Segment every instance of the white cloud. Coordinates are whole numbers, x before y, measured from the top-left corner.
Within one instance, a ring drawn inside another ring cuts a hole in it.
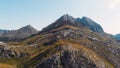
[[[120,6],[120,0],[108,0],[109,2],[109,8],[114,8],[118,6],[119,4]]]

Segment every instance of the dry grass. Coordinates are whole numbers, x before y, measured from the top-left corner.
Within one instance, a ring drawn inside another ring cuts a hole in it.
[[[0,68],[16,68],[16,66],[14,65],[12,65],[0,63]]]
[[[43,59],[43,58],[51,56],[53,53],[56,53],[54,52],[57,47],[55,46],[62,45],[71,45],[72,47],[82,51],[82,52],[86,54],[87,57],[95,63],[97,63],[95,64],[99,67],[101,65],[100,61],[104,62],[105,66],[105,68],[114,68],[114,66],[112,65],[107,61],[103,58],[97,54],[92,50],[84,46],[77,43],[75,43],[68,41],[59,41],[55,43],[53,45],[45,46],[40,46],[44,48],[42,48],[37,50],[31,50],[30,48],[30,51],[35,51],[32,53],[35,53],[31,55],[33,56],[31,56],[26,60],[30,62],[27,62],[27,65],[30,66],[31,66],[37,63],[38,59]],[[0,68],[16,68],[15,65],[14,65],[10,64],[12,65],[6,64],[0,64]],[[24,50],[23,47],[22,49]],[[21,64],[22,65],[25,63]]]
[[[34,59],[32,60],[31,61],[30,66],[34,61],[34,63],[37,62],[33,60],[36,59],[38,57],[39,57],[41,56],[39,56],[37,55],[41,55],[43,52],[46,56],[50,56],[52,54],[45,52],[50,49],[49,53],[50,52],[55,53],[55,52],[51,51],[57,48],[53,46],[64,45],[64,46],[67,45],[65,46],[69,45],[76,49],[77,49],[83,52],[86,56],[87,57],[92,61],[99,67],[101,67],[102,63],[105,65],[102,65],[106,68],[114,68],[114,66],[107,61],[99,55],[95,53],[95,52],[88,48],[82,45],[75,43],[74,43],[67,41],[59,41],[50,46],[47,46],[46,49],[42,50],[41,52],[37,53],[34,55],[28,58],[30,59]],[[40,57],[44,57],[45,58],[44,54],[43,56]],[[38,59],[42,59],[44,58],[40,58]],[[28,65],[29,65],[29,64],[28,63]]]
[[[72,26],[68,25],[64,25],[64,26],[58,28],[51,31],[56,31],[61,30],[66,28],[70,28],[74,30],[79,30],[79,28]]]
[[[76,43],[72,43],[68,41],[61,41],[58,43],[62,45],[63,44],[74,46],[72,47],[79,49],[77,50],[81,50],[84,54],[85,53],[87,57],[91,60],[92,60],[99,68],[103,62],[105,65],[104,64],[105,68],[116,68],[114,66],[104,59],[104,58],[97,54],[95,52],[88,48],[82,45]],[[101,63],[101,62],[102,62],[102,63]]]

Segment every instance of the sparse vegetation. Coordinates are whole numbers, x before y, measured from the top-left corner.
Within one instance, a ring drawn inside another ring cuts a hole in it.
[[[81,67],[86,65],[86,68],[90,66],[90,68],[94,68],[92,67],[99,68],[118,68],[119,66],[119,60],[118,62],[119,56],[119,51],[117,48],[119,47],[117,42],[115,40],[105,36],[101,36],[105,34],[99,34],[100,31],[95,29],[97,29],[97,27],[94,27],[94,29],[87,29],[90,28],[82,25],[80,27],[78,23],[74,24],[75,22],[71,21],[66,20],[68,21],[62,21],[62,26],[58,26],[59,24],[55,22],[56,23],[51,25],[55,27],[56,28],[50,27],[51,29],[47,31],[42,31],[39,33],[35,35],[31,36],[20,42],[7,42],[7,44],[0,45],[1,51],[0,49],[1,54],[0,61],[0,68],[36,68],[36,66],[37,66],[43,63],[43,64],[48,62],[52,63],[53,67],[55,66],[53,65],[59,65],[54,68],[66,68],[71,66],[71,68],[73,68],[72,66],[76,65],[76,67]],[[87,23],[92,28],[91,24]],[[73,24],[76,25],[77,26],[73,26]],[[99,32],[92,31],[95,30]],[[75,18],[71,18],[69,19],[73,19]],[[66,17],[65,19],[67,19]],[[68,24],[69,23],[71,24]],[[102,32],[102,29],[101,30]]]

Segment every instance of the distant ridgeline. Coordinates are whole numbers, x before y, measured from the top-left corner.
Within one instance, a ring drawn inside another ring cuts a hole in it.
[[[28,37],[34,34],[38,33],[38,31],[36,29],[29,25],[28,25],[26,26],[25,26],[17,30],[0,30],[0,41],[8,42],[9,41],[22,41],[23,39]]]

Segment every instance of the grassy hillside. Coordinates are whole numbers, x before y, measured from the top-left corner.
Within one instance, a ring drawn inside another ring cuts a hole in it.
[[[67,55],[71,56],[70,54],[75,54],[77,55],[73,57],[77,57],[73,59],[76,61],[77,61],[76,58],[80,60],[81,62],[80,58],[84,60],[84,64],[92,65],[97,67],[106,68],[115,68],[117,61],[116,63],[116,59],[120,57],[114,54],[113,56],[112,49],[113,51],[117,48],[117,45],[115,45],[114,40],[111,39],[107,37],[103,36],[100,35],[86,28],[80,29],[76,27],[68,25],[64,25],[66,26],[59,27],[48,32],[44,32],[31,37],[24,40],[25,41],[19,42],[8,42],[7,45],[8,43],[11,47],[10,49],[19,54],[21,53],[25,53],[29,54],[28,56],[24,57],[17,57],[5,59],[2,59],[2,57],[0,62],[4,64],[10,65],[14,67],[15,66],[18,68],[35,68],[36,66],[36,65],[47,62],[52,56],[57,55],[56,58],[58,57],[62,57],[62,55],[64,56],[62,52],[68,51],[66,52],[71,53]],[[62,63],[57,66],[64,67],[65,63]],[[59,48],[64,48],[62,49],[60,50]],[[114,43],[109,43],[109,42],[113,42]],[[71,60],[72,64],[73,63],[72,61],[74,60]],[[65,48],[69,48],[67,49],[63,49]],[[70,52],[72,51],[73,53]],[[79,64],[78,61],[77,63]],[[110,50],[111,48],[112,50]],[[116,58],[114,58],[115,56]],[[61,62],[63,62],[62,60]],[[104,67],[101,67],[102,66]]]

